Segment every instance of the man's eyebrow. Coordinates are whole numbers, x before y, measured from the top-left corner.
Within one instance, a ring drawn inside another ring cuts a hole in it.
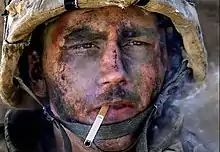
[[[122,30],[121,35],[122,37],[127,38],[133,38],[135,37],[146,36],[150,38],[157,38],[159,35],[157,31],[155,30],[157,29],[151,28],[146,28],[130,27],[124,27]]]
[[[90,41],[100,39],[105,40],[107,38],[106,33],[102,32],[96,31],[88,27],[85,28],[75,29],[68,35],[65,37],[69,40],[74,40],[79,41],[84,40],[88,40]]]

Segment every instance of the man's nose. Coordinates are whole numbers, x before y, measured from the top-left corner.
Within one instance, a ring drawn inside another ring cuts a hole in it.
[[[129,81],[128,80],[127,74],[122,63],[121,58],[120,48],[118,46],[116,42],[111,42],[107,45],[106,49],[103,52],[102,56],[100,60],[100,76],[99,85],[102,86],[113,86],[119,84],[125,84]]]

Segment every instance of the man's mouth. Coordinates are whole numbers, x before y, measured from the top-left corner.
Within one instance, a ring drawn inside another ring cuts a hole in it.
[[[118,105],[110,105],[110,108],[113,109],[117,110],[122,109],[126,107],[127,107],[129,106],[125,104],[122,104]]]
[[[116,103],[108,103],[104,104],[109,106],[109,108],[106,115],[104,119],[104,123],[102,124],[107,124],[119,122],[123,121],[132,117],[136,114],[137,114],[136,112],[135,105],[131,103],[133,102],[128,102],[128,101],[124,103],[123,101],[119,101]],[[101,106],[95,110],[96,112],[100,110]]]

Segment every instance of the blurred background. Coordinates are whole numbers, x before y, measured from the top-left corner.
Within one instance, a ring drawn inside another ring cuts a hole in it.
[[[196,132],[204,142],[208,143],[213,150],[213,152],[219,152],[219,0],[193,0],[196,1],[196,6],[200,20],[206,47],[207,48],[209,65],[208,78],[207,84],[200,89],[196,89],[192,94],[185,99],[177,101],[176,100],[176,104],[180,106],[185,114],[185,126],[194,132]],[[3,19],[4,18],[0,17],[0,47],[2,43],[2,37]],[[3,115],[4,108],[0,106],[0,123],[1,123]],[[3,0],[0,0],[0,13],[4,12],[3,11]]]

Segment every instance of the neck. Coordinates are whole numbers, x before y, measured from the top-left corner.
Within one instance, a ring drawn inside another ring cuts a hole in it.
[[[137,137],[140,134],[136,132],[142,128],[143,122],[148,121],[151,117],[152,113],[153,113],[152,108],[148,108],[148,109],[141,113],[137,116],[124,122],[117,124],[113,124],[110,126],[104,126],[100,128],[100,132],[97,135],[98,141],[95,141],[95,145],[94,147],[90,147],[88,148],[84,146],[84,141],[82,137],[75,134],[75,132],[71,129],[75,128],[73,124],[66,124],[68,129],[65,128],[65,132],[67,133],[69,140],[70,143],[72,147],[72,151],[81,152],[93,152],[110,151],[115,152],[113,151],[128,152],[132,150],[130,150],[132,146],[133,147],[136,142]],[[59,129],[55,128],[55,133],[58,151],[61,152],[67,152],[62,149],[64,149],[63,138]],[[56,113],[52,105],[52,109],[51,109],[56,116],[58,115]],[[84,133],[83,133],[81,129],[81,133],[86,134],[85,133],[85,125],[84,128],[80,128],[83,129]],[[111,134],[107,134],[105,133],[111,132]],[[122,127],[123,128],[123,132],[121,132]],[[67,149],[71,149],[71,147],[67,148],[66,146]],[[125,132],[125,130],[127,126],[127,130]],[[99,138],[105,136],[105,138]],[[133,152],[135,151],[133,150],[131,151]],[[79,124],[78,127],[80,127]],[[113,130],[111,129],[114,128]],[[147,116],[147,120],[146,119]]]
[[[80,139],[75,135],[69,131],[70,130],[65,129],[66,133],[67,133],[71,143],[72,149],[72,151],[70,152],[85,152],[87,151],[84,147],[83,149],[83,145],[81,143]],[[66,152],[64,147],[64,143],[63,138],[59,129],[55,126],[54,127],[54,133],[55,137],[56,145],[57,152]],[[89,150],[88,152],[90,152]]]
[[[77,136],[73,133],[66,129],[65,128],[66,133],[67,133],[71,143],[72,149],[72,151],[70,152],[96,152],[111,151],[130,152],[135,152],[135,146],[132,147],[134,148],[127,148],[130,147],[135,142],[134,137],[131,135],[127,135],[127,136],[116,139],[106,141],[102,142],[97,142],[96,146],[97,145],[100,148],[100,149],[95,147],[90,147],[88,148],[84,146],[83,141],[82,139]],[[59,130],[54,126],[54,132],[56,144],[56,147],[57,151],[62,152],[66,152],[64,148],[63,139],[63,138]],[[101,149],[106,149],[104,151],[100,150]],[[119,150],[121,149],[128,149],[126,150]]]

